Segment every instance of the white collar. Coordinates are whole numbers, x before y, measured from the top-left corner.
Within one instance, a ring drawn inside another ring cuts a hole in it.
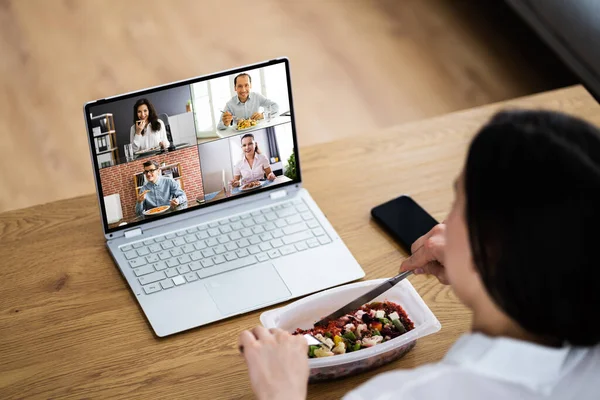
[[[443,363],[453,364],[479,375],[483,375],[494,379],[501,380],[524,386],[534,391],[549,394],[556,383],[584,357],[588,349],[565,346],[561,348],[553,348],[504,337],[490,337],[480,333],[465,334],[454,344],[443,359]]]

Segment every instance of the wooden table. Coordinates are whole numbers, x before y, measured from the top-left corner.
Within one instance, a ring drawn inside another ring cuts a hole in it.
[[[259,323],[258,317],[263,310],[163,339],[154,337],[136,302],[105,248],[95,195],[82,197],[0,214],[1,303],[0,324],[0,398],[164,398],[185,399],[252,398],[245,365],[236,348],[237,333]],[[566,111],[600,125],[600,107],[581,86],[465,111],[398,127],[373,136],[368,132],[354,139],[313,146],[300,151],[305,185],[367,273],[366,280],[394,275],[405,254],[370,220],[369,209],[404,192],[410,194],[440,221],[447,215],[452,199],[451,182],[461,169],[468,143],[475,132],[495,111],[505,106],[540,107]],[[398,368],[408,368],[439,360],[458,336],[469,329],[470,316],[448,287],[440,285],[435,279],[421,276],[409,278],[443,325],[441,332],[418,341],[416,348],[403,359],[369,373],[333,382],[310,385],[309,398],[334,399],[377,374]]]

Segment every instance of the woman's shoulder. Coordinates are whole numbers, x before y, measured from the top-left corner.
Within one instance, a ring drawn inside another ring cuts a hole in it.
[[[269,163],[268,158],[263,154],[257,154],[259,153],[255,154],[255,157],[261,161],[262,162]]]

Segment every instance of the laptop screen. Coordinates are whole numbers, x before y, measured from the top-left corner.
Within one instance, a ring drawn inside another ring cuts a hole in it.
[[[297,163],[297,148],[288,63],[286,58],[263,63],[89,103],[84,106],[105,232],[110,233],[199,208],[300,182],[300,175]]]

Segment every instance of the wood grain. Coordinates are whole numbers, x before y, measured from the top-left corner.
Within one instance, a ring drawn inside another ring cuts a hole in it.
[[[241,330],[254,327],[262,310],[162,339],[154,337],[136,301],[105,248],[96,200],[90,195],[0,214],[0,293],[0,399],[159,398],[243,399],[252,398],[245,365],[236,348],[237,336]],[[410,194],[439,220],[444,219],[452,200],[451,182],[460,170],[469,141],[478,128],[496,111],[504,107],[544,108],[562,110],[600,125],[600,107],[581,86],[566,89],[457,113],[393,128],[375,137],[361,135],[350,140],[312,146],[301,150],[301,161],[305,185],[366,272],[366,279],[388,277],[395,274],[405,254],[369,218],[369,208],[403,193]],[[441,332],[421,340],[405,358],[371,372],[337,381],[310,385],[309,399],[335,399],[377,374],[398,368],[410,368],[439,360],[455,340],[469,328],[470,314],[447,286],[442,286],[435,279],[421,276],[409,278],[443,325]],[[380,171],[373,175],[374,164]]]
[[[0,182],[0,212],[92,193],[94,184],[82,111],[84,102],[281,56],[291,59],[299,140],[302,146],[373,132],[402,123],[563,86],[576,81],[507,8],[504,2],[425,0],[273,0],[239,1],[179,0],[168,4],[161,0],[0,0],[0,144],[2,150]]]

